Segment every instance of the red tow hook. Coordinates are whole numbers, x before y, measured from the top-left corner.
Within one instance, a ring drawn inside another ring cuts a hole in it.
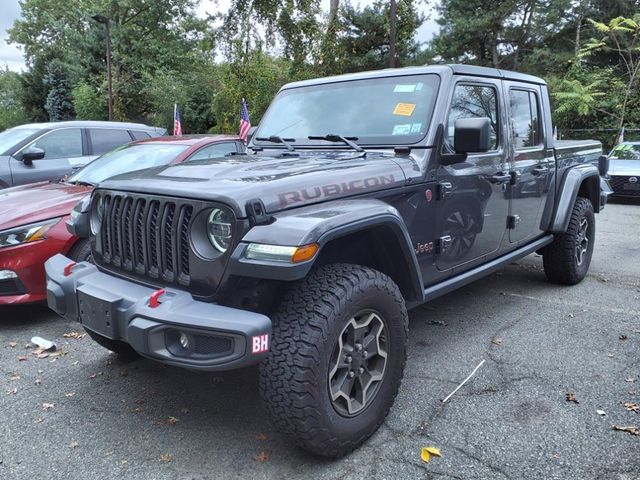
[[[73,267],[76,266],[77,263],[73,261],[64,266],[63,274],[65,277],[71,275]]]
[[[158,300],[164,293],[165,295],[165,291],[164,289],[160,289],[155,291],[150,295],[149,300],[149,307],[152,308],[156,308],[162,303]]]

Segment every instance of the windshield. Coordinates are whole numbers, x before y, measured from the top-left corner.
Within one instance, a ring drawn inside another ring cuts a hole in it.
[[[324,140],[311,141],[307,137],[334,134],[356,139],[359,145],[386,145],[409,144],[419,141],[427,132],[435,101],[439,82],[437,74],[380,78],[315,85],[284,90],[277,95],[265,115],[254,138],[275,136],[294,139],[296,148],[302,145],[328,145]],[[254,141],[259,146],[273,146],[272,142]]]
[[[609,157],[613,159],[630,160],[640,160],[640,144],[628,144],[622,143],[624,144],[617,145],[612,151]]]
[[[71,176],[67,181],[72,184],[76,182],[83,183],[96,184],[108,178],[125,173],[169,164],[182,152],[186,150],[189,146],[170,144],[135,144],[123,146],[98,158]]]
[[[41,130],[40,128],[18,127],[13,127],[15,128],[8,129],[0,133],[0,156],[6,152],[17,144],[24,140],[31,135]]]

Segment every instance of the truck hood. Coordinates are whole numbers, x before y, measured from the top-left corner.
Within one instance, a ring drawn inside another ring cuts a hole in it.
[[[609,175],[630,176],[640,176],[640,160],[628,159],[610,159]]]
[[[183,197],[220,202],[232,207],[238,217],[246,216],[245,205],[250,200],[261,199],[269,214],[283,209],[397,187],[405,184],[405,170],[417,168],[415,162],[410,156],[397,156],[387,153],[369,152],[365,158],[354,152],[317,152],[301,151],[299,157],[255,155],[241,155],[187,162],[176,165],[156,168],[112,178],[100,184],[100,188],[133,192]]]
[[[42,182],[26,185],[0,190],[0,231],[15,227],[69,214],[77,202],[91,191],[92,187],[49,182]]]

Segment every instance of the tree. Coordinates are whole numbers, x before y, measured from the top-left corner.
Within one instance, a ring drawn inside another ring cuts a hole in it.
[[[26,116],[21,103],[23,92],[23,86],[20,80],[20,75],[10,71],[5,66],[4,70],[0,68],[0,131],[26,122]]]
[[[44,84],[48,86],[49,90],[45,106],[50,121],[61,121],[73,119],[75,115],[70,85],[66,68],[60,60],[55,60],[50,62],[47,68],[47,72],[44,78]]]
[[[599,39],[591,39],[581,50],[581,55],[585,57],[595,52],[602,51],[608,53],[612,53],[617,57],[619,70],[623,73],[626,82],[623,99],[620,108],[618,127],[622,128],[625,124],[625,119],[629,101],[636,86],[640,73],[640,14],[635,14],[633,18],[617,17],[606,23],[590,20],[595,30],[604,35]]]

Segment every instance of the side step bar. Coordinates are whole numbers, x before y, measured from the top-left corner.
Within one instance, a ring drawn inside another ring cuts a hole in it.
[[[531,254],[549,244],[553,241],[554,235],[548,235],[535,241],[505,255],[461,274],[429,287],[424,290],[424,302],[427,302],[446,294],[460,287],[468,284],[498,270],[515,261]]]

